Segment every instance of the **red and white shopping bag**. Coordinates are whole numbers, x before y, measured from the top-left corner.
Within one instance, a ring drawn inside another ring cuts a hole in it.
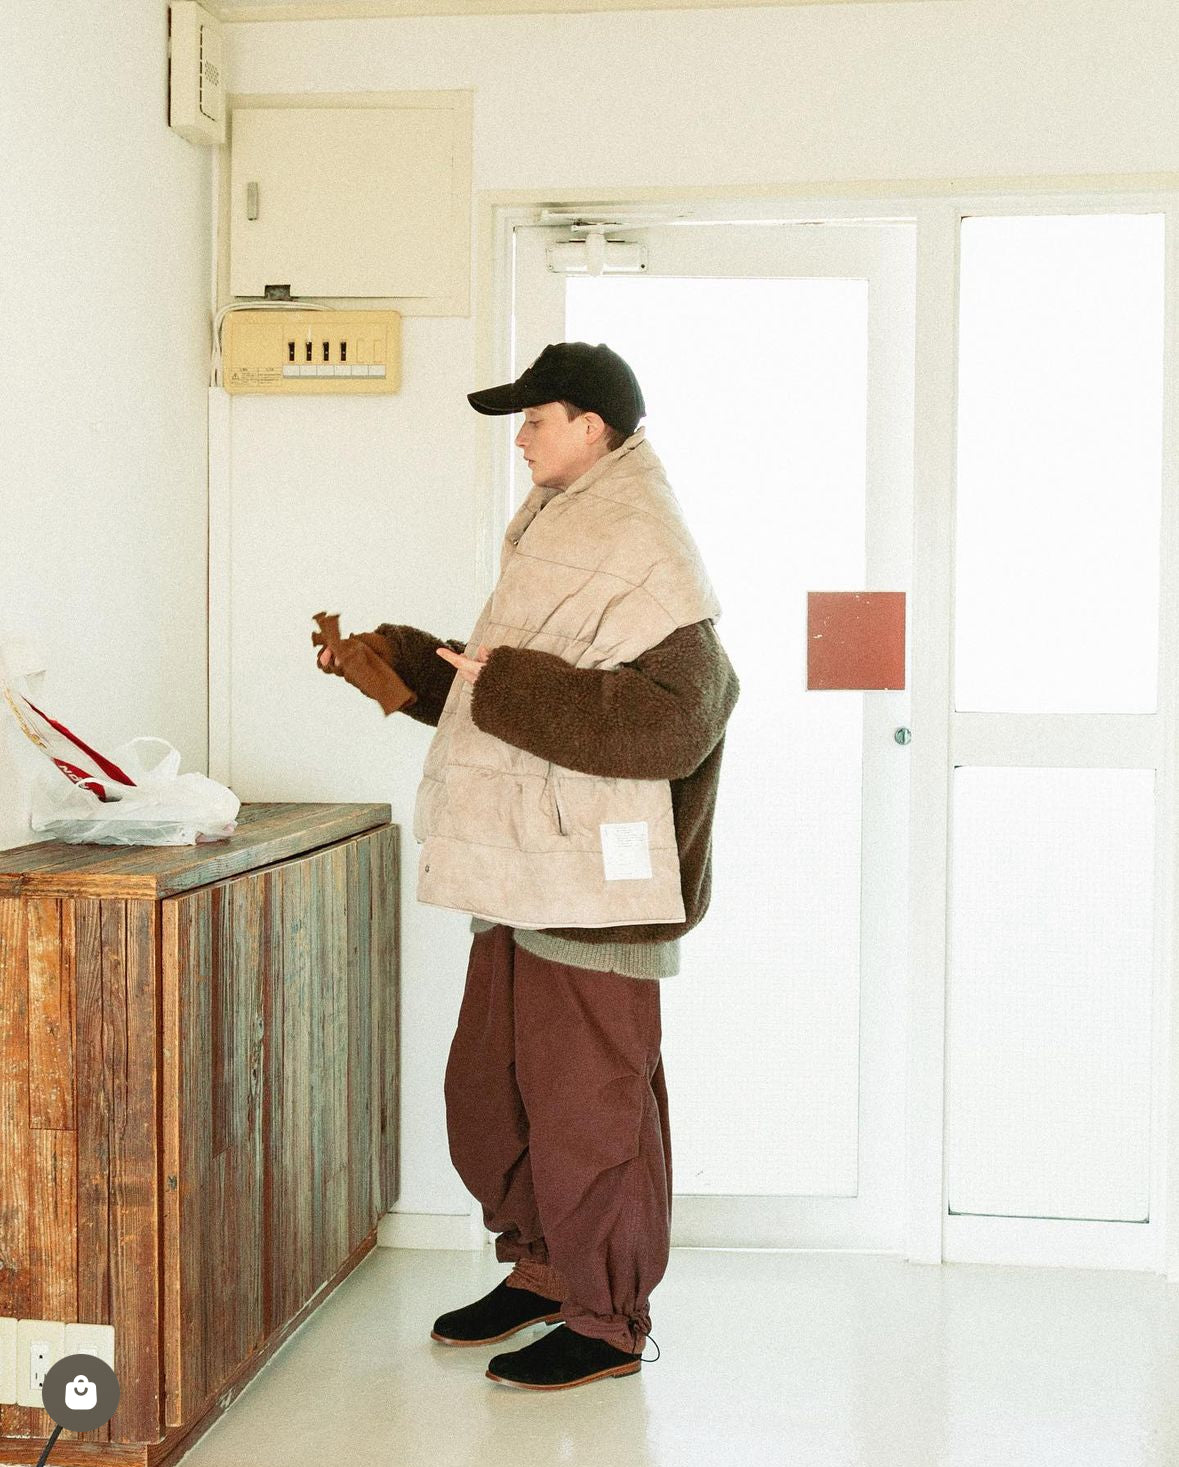
[[[44,758],[32,788],[31,829],[67,842],[139,845],[187,845],[224,839],[234,832],[240,801],[233,791],[197,772],[179,774],[180,753],[163,739],[140,736],[119,747],[110,758],[94,749],[58,720],[49,716],[5,680],[0,685],[18,726]],[[147,753],[154,745],[154,759]]]

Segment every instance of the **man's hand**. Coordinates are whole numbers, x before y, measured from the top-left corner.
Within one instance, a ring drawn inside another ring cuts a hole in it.
[[[440,647],[436,649],[437,654],[452,665],[467,682],[473,685],[477,680],[483,664],[488,660],[490,653],[484,645],[480,643],[475,660],[455,653],[447,647]]]

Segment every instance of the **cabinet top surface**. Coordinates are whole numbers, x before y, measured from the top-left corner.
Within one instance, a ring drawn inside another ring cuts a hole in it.
[[[45,841],[0,851],[0,896],[22,895],[157,898],[208,884],[322,847],[390,822],[391,806],[383,803],[242,803],[233,835],[223,840],[189,846],[121,846]]]

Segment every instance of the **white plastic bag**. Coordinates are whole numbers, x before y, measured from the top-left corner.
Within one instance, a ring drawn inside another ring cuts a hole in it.
[[[233,833],[241,801],[230,789],[197,772],[178,774],[181,754],[163,739],[143,735],[114,750],[112,759],[134,782],[134,787],[105,802],[47,763],[33,788],[31,827],[47,837],[68,842],[139,845],[190,845],[224,838]]]
[[[34,775],[30,821],[32,829],[49,839],[77,843],[141,845],[187,845],[224,839],[235,831],[240,801],[233,791],[197,772],[178,774],[181,754],[163,739],[141,735],[118,748],[109,759],[87,746],[65,726],[44,714],[9,684],[2,689],[20,728],[43,756]]]

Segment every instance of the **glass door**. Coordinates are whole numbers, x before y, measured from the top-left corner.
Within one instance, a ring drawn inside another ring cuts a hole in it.
[[[915,227],[908,223],[658,225],[617,232],[646,255],[641,273],[567,274],[569,230],[532,226],[515,229],[513,358],[518,373],[552,340],[605,341],[631,362],[645,394],[647,439],[665,466],[722,603],[717,630],[742,682],[742,696],[728,728],[713,836],[713,888],[709,914],[682,942],[682,972],[662,987],[675,1183],[672,1242],[740,1246],[903,1248],[910,697],[904,616],[911,579]],[[499,532],[531,483],[514,450],[511,488]]]

